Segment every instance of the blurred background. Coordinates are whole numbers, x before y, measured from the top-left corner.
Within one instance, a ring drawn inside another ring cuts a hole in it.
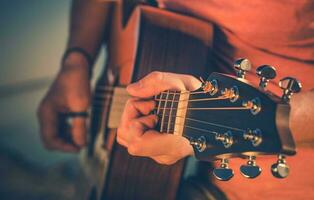
[[[37,106],[58,71],[60,60],[64,51],[67,39],[70,7],[71,0],[0,0],[0,40],[1,44],[0,53],[0,120],[0,199],[70,199],[79,199],[79,193],[75,184],[85,182],[77,179],[83,179],[79,161],[79,155],[48,151],[43,148],[39,136],[36,115]],[[102,67],[104,58],[100,58],[97,64],[97,71]]]

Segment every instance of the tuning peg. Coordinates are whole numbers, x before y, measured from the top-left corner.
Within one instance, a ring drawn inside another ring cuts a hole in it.
[[[276,70],[273,66],[267,65],[262,65],[257,68],[256,73],[260,78],[260,80],[259,87],[264,90],[267,85],[269,81],[270,80],[275,78],[276,76]]]
[[[191,145],[196,148],[199,152],[203,152],[206,148],[207,147],[206,142],[206,138],[203,136],[200,137],[196,139],[192,138],[189,139]]]
[[[259,146],[262,142],[262,133],[260,129],[251,130],[249,129],[245,132],[244,132],[243,136],[244,140],[251,141],[252,145],[255,147]]]
[[[234,141],[233,139],[233,135],[231,131],[228,131],[223,134],[219,133],[215,133],[216,135],[215,134],[215,139],[216,141],[220,141],[224,146],[226,148],[227,148],[231,147]]]
[[[213,174],[217,179],[222,181],[226,181],[230,180],[233,176],[234,175],[234,171],[233,170],[229,168],[229,161],[226,159],[222,159],[221,162],[220,167],[213,170]]]
[[[256,157],[254,156],[249,156],[249,160],[248,160],[246,165],[241,165],[240,170],[242,175],[247,178],[255,178],[260,175],[261,171],[262,171],[260,167],[256,165]]]
[[[290,99],[293,94],[293,93],[297,93],[300,92],[302,87],[301,82],[294,78],[290,77],[286,77],[282,79],[281,79],[279,83],[280,88],[284,90],[283,91],[282,100],[285,102],[289,102]]]
[[[246,71],[250,71],[251,69],[251,64],[249,60],[244,58],[242,58],[237,60],[236,60],[234,64],[234,68],[235,68],[237,72],[237,76],[240,78],[244,78]]]
[[[205,93],[209,93],[211,96],[215,95],[218,91],[218,84],[217,80],[213,79],[215,80],[210,80],[204,81],[204,80],[201,76],[200,79],[201,83],[202,81],[202,86],[201,86],[203,90]]]
[[[289,174],[289,167],[286,162],[285,157],[284,155],[279,155],[278,158],[277,163],[273,164],[271,167],[271,171],[273,176],[277,178],[286,178]]]

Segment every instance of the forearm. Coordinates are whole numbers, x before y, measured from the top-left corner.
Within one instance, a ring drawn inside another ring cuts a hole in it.
[[[314,107],[313,103],[314,95],[314,89],[310,90],[312,91],[302,92],[303,93],[293,95],[291,102],[290,126],[290,127],[298,146],[314,146]]]
[[[105,41],[107,37],[108,28],[110,15],[111,3],[105,2],[100,2],[97,0],[73,0],[71,11],[70,19],[70,23],[69,38],[67,48],[78,47],[82,48],[88,52],[94,59],[98,52],[100,47]]]

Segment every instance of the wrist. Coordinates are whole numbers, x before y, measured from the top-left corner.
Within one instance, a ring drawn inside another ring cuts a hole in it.
[[[66,50],[64,54],[61,62],[62,68],[63,69],[73,68],[77,68],[85,70],[87,69],[87,73],[89,77],[89,79],[91,79],[92,73],[92,68],[94,63],[94,59],[92,55],[83,48],[79,47],[71,47]]]
[[[89,64],[82,54],[81,54],[78,52],[72,52],[69,54],[63,59],[61,68],[61,72],[76,71],[80,71],[89,76],[90,76],[90,72],[91,70]]]

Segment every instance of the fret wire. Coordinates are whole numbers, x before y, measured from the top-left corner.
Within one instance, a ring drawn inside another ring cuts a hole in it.
[[[163,109],[162,117],[161,121],[160,132],[164,131],[163,130],[164,118],[165,113],[165,109]],[[164,102],[164,108],[168,107],[167,106],[167,100]],[[166,97],[165,99],[168,99],[169,93],[168,94],[167,92]]]
[[[176,94],[173,94],[173,96],[171,104],[170,115],[169,113],[170,116],[168,118],[168,124],[167,129],[167,133],[169,133],[170,126],[171,116],[172,118],[172,113],[173,109],[172,111],[174,101],[176,96]]]
[[[158,115],[160,111],[160,107],[161,101],[158,102],[157,115]],[[160,98],[162,98],[163,94],[160,94]],[[157,99],[157,94],[156,97]]]

